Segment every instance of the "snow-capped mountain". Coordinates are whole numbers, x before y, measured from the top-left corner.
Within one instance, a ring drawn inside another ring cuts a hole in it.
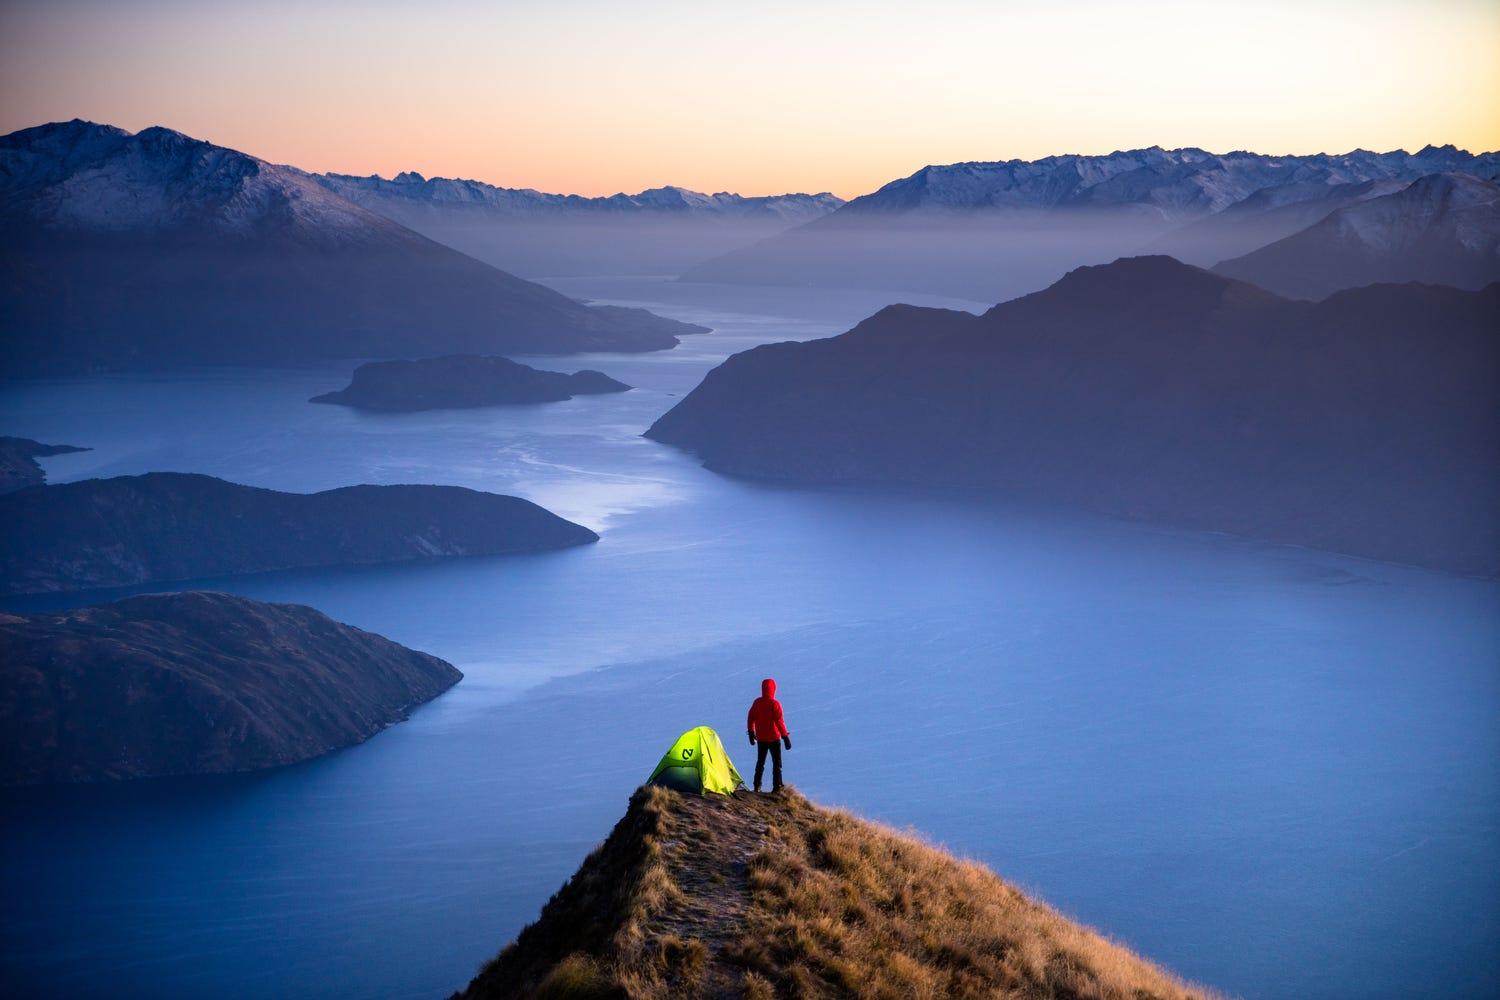
[[[333,357],[372,357],[453,352],[563,352],[579,350],[645,350],[671,347],[677,334],[701,330],[636,310],[589,308],[559,293],[495,269],[341,197],[306,173],[158,127],[135,133],[77,120],[22,130],[0,138],[0,323],[7,332],[4,373],[216,363],[271,363]]]
[[[851,201],[825,217],[692,268],[682,277],[699,281],[868,287],[933,292],[983,300],[1005,299],[1045,287],[1071,269],[1145,251],[1168,253],[1204,265],[1249,251],[1301,230],[1336,210],[1394,193],[1420,178],[1448,171],[1490,180],[1500,175],[1500,152],[1473,154],[1450,145],[1406,151],[1274,156],[1241,151],[1218,154],[1194,148],[1168,150],[1154,147],[1095,156],[1063,155],[1028,161],[971,162],[927,167]]]
[[[746,197],[729,193],[705,194],[678,187],[660,187],[632,194],[593,198],[495,186],[476,181],[425,177],[408,171],[390,179],[332,174],[320,175],[319,182],[344,197],[427,236],[504,269],[530,276],[617,273],[675,274],[704,261],[826,215],[844,203],[829,193]]]
[[[157,126],[136,133],[76,120],[24,130],[0,138],[0,217],[10,224],[31,226],[54,233],[194,234],[238,241],[289,240],[310,245],[416,246],[427,242],[415,233],[331,193],[309,175],[292,167],[276,165]]]
[[[1477,289],[1500,279],[1500,185],[1468,174],[1442,173],[1420,178],[1400,190],[1339,209],[1307,229],[1235,259],[1224,261],[1214,270],[1292,297],[1321,298],[1340,289],[1382,282],[1421,282]]]
[[[1358,150],[1338,155],[1272,156],[1240,151],[1220,155],[1194,148],[1167,150],[1155,147],[1096,156],[1062,155],[1031,161],[975,162],[927,167],[846,204],[837,214],[1000,211],[1022,209],[1047,211],[1129,206],[1172,222],[1219,212],[1271,191],[1262,202],[1268,209],[1319,196],[1337,186],[1384,180],[1411,180],[1442,171],[1465,171],[1488,177],[1500,168],[1500,153],[1473,154],[1449,146],[1427,147],[1414,154],[1399,150],[1385,153]]]

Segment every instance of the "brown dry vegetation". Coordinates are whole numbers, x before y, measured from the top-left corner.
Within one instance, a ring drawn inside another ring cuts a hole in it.
[[[755,1000],[789,997],[945,998],[952,997],[1055,998],[1059,1000],[1177,1000],[1213,996],[1024,895],[978,863],[966,862],[914,838],[839,812],[816,807],[792,790],[781,796],[695,797],[645,787],[633,795],[626,816],[541,913],[460,995],[471,1000],[512,997],[593,998],[740,997]]]

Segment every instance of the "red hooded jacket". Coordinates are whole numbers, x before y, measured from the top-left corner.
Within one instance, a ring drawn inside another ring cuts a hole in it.
[[[762,695],[753,702],[747,715],[747,731],[753,733],[756,739],[763,742],[774,742],[790,735],[784,721],[782,707],[779,701],[775,698],[776,684],[774,679],[768,678],[762,681]]]

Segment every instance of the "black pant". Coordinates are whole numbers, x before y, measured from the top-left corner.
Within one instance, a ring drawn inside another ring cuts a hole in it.
[[[757,759],[754,777],[754,787],[757,792],[761,788],[767,752],[771,755],[773,766],[772,774],[773,790],[780,790],[782,786],[782,745],[779,740],[765,741],[757,740]]]

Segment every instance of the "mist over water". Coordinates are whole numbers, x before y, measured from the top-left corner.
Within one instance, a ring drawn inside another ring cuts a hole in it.
[[[255,599],[298,602],[455,662],[467,680],[371,742],[287,769],[249,776],[4,793],[0,980],[10,993],[72,996],[439,997],[461,984],[527,922],[622,813],[626,798],[681,729],[712,724],[748,772],[741,720],[762,676],[776,676],[795,740],[787,778],[812,797],[921,831],[1188,976],[1248,997],[1488,996],[1500,988],[1500,585],[1318,553],[936,494],[775,488],[721,478],[638,434],[726,355],[760,342],[835,334],[890,300],[886,293],[806,292],[615,278],[554,281],[567,294],[634,305],[717,328],[666,353],[531,360],[544,369],[598,368],[638,389],[541,406],[374,416],[304,401],[345,383],[350,366],[25,382],[0,387],[0,429],[96,450],[45,460],[53,481],[171,469],[294,491],[376,481],[449,483],[521,495],[602,532],[599,545],[545,555],[202,581]],[[121,592],[10,602],[16,610],[89,603]],[[901,295],[901,299],[978,310],[982,304]]]

